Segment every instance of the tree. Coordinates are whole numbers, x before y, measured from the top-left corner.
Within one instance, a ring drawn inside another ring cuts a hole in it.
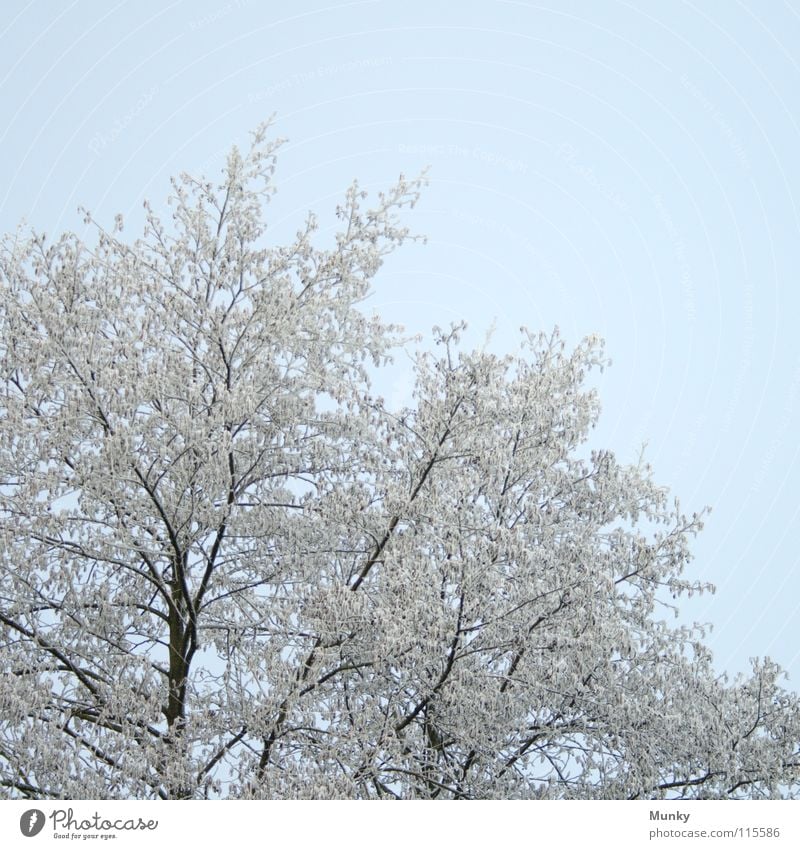
[[[278,144],[262,126],[245,156],[233,149],[219,186],[184,175],[173,181],[173,222],[168,228],[147,204],[145,236],[131,243],[99,227],[94,248],[69,233],[53,243],[20,231],[2,242],[0,317],[0,658],[0,784],[6,797],[55,798],[351,797],[498,798],[774,797],[800,795],[798,699],[779,687],[780,670],[770,661],[755,662],[752,677],[729,682],[715,674],[699,628],[669,627],[657,613],[675,597],[705,589],[680,577],[702,516],[685,517],[643,464],[628,466],[586,444],[600,409],[586,373],[605,364],[601,344],[590,338],[570,352],[558,335],[523,334],[519,351],[506,357],[462,350],[459,327],[436,331],[435,346],[416,352],[414,407],[394,410],[370,391],[370,379],[402,338],[360,307],[386,254],[409,237],[397,216],[417,199],[421,181],[402,179],[368,210],[356,184],[338,211],[342,229],[328,248],[317,247],[313,215],[288,247],[267,247],[263,219]]]

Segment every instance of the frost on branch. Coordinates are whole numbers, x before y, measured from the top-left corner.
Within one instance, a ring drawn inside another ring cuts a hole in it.
[[[769,661],[755,663],[751,677],[730,683],[716,676],[698,630],[666,625],[662,606],[702,588],[681,577],[701,516],[686,517],[641,464],[630,468],[585,443],[600,411],[585,376],[606,363],[598,339],[569,351],[558,335],[523,334],[519,350],[505,357],[462,349],[459,327],[436,331],[435,344],[416,355],[414,405],[392,410],[370,392],[369,377],[399,343],[397,332],[360,308],[386,255],[409,236],[398,215],[416,200],[421,182],[403,179],[373,201],[354,183],[337,210],[341,232],[324,247],[311,214],[288,246],[270,245],[264,221],[278,145],[264,127],[247,153],[232,151],[219,184],[184,175],[174,181],[168,225],[147,206],[144,236],[123,242],[121,217],[90,246],[68,233],[55,242],[21,231],[4,239],[0,258],[0,787],[8,798],[398,797],[403,798],[548,798],[773,797],[798,795],[798,698],[780,688],[780,670]]]

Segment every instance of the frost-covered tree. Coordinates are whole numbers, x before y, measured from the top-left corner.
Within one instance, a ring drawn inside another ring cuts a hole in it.
[[[627,466],[585,444],[599,411],[585,374],[605,361],[596,339],[568,351],[557,335],[524,335],[519,351],[506,357],[462,350],[458,328],[436,332],[435,344],[416,354],[414,406],[394,410],[370,391],[370,379],[398,343],[398,332],[361,308],[384,256],[408,236],[397,214],[416,199],[420,184],[402,179],[368,209],[356,184],[338,210],[342,230],[323,247],[312,215],[288,246],[270,246],[263,221],[277,146],[262,127],[245,156],[233,149],[219,185],[183,176],[173,182],[172,221],[167,225],[147,206],[145,235],[132,243],[100,227],[93,247],[69,233],[53,243],[21,231],[4,239],[0,263],[0,784],[6,797],[137,798],[269,797],[532,798],[778,797],[800,795],[798,699],[779,687],[780,670],[769,661],[755,663],[751,677],[730,682],[716,675],[699,630],[665,625],[660,606],[703,588],[681,578],[700,516],[684,516],[643,465]]]

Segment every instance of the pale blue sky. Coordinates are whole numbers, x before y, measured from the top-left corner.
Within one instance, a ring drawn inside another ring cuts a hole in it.
[[[217,174],[227,148],[274,111],[277,133],[290,139],[280,159],[272,221],[275,240],[292,233],[307,209],[330,211],[354,176],[374,189],[430,164],[430,187],[409,222],[429,243],[404,247],[380,273],[373,302],[385,316],[419,332],[464,316],[480,340],[494,319],[497,348],[514,346],[519,325],[548,330],[557,323],[570,343],[593,331],[604,336],[614,365],[599,381],[604,413],[595,443],[633,461],[643,440],[659,482],[669,485],[687,511],[714,506],[689,575],[717,583],[718,594],[684,605],[689,617],[715,623],[710,640],[720,668],[744,670],[749,656],[770,654],[800,682],[798,537],[800,533],[800,349],[796,327],[799,310],[800,3],[711,0],[702,3],[553,0],[546,2],[291,2],[5,2],[0,20],[0,230],[12,229],[21,217],[49,233],[82,227],[75,208],[81,203],[108,224],[118,210],[136,222],[144,196],[161,206],[170,175],[180,170]],[[390,392],[404,393],[402,373]]]

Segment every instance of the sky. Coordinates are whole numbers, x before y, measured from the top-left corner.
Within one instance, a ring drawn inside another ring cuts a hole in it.
[[[379,272],[370,304],[386,318],[430,339],[430,328],[466,318],[475,345],[493,328],[492,348],[507,351],[517,346],[520,325],[547,332],[557,325],[569,345],[598,332],[614,365],[597,381],[604,412],[591,442],[632,463],[644,449],[658,482],[670,487],[687,513],[712,508],[686,576],[715,583],[718,593],[682,603],[684,619],[714,624],[708,639],[720,670],[747,671],[750,657],[769,655],[789,671],[791,688],[800,689],[800,444],[800,347],[798,343],[800,243],[800,2],[549,0],[305,2],[149,2],[4,0],[0,23],[0,231],[13,230],[22,219],[47,234],[84,230],[79,205],[110,227],[118,211],[135,237],[145,197],[159,210],[169,191],[169,177],[183,170],[216,178],[232,143],[245,148],[251,130],[274,113],[274,133],[287,139],[279,158],[269,234],[276,244],[293,236],[309,209],[330,216],[354,177],[371,192],[428,168],[429,186],[406,222],[428,242],[404,245]],[[400,368],[386,394],[403,401],[411,386]]]

